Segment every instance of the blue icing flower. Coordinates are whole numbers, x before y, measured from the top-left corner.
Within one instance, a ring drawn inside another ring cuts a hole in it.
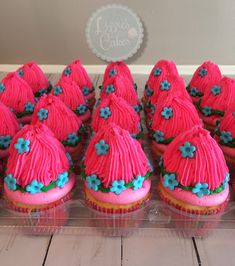
[[[153,136],[156,141],[156,142],[160,142],[164,141],[164,133],[158,130],[154,133],[154,135]]]
[[[133,107],[136,112],[140,112],[142,109],[142,108],[141,104],[137,104],[133,106]]]
[[[109,72],[109,77],[115,76],[117,73],[116,69],[111,69]]]
[[[70,67],[66,67],[64,71],[63,72],[64,76],[66,76],[70,75],[72,71]]]
[[[86,177],[86,180],[89,188],[95,190],[93,191],[97,191],[98,190],[98,186],[102,183],[101,182],[97,176],[96,174],[92,174],[92,175]]]
[[[29,112],[33,112],[34,110],[34,104],[30,102],[27,102],[25,105],[25,111]]]
[[[58,175],[58,177],[56,181],[56,183],[57,187],[62,188],[63,188],[68,181],[69,180],[69,176],[68,171],[67,173],[66,171]]]
[[[126,189],[124,180],[119,180],[121,181],[113,181],[112,183],[112,187],[111,185],[110,191],[118,195],[122,193],[121,192],[125,190]]]
[[[226,144],[232,141],[233,140],[233,136],[232,136],[231,132],[222,131],[220,137],[221,140]]]
[[[21,78],[24,74],[24,73],[23,69],[19,69],[18,72],[18,74]]]
[[[103,140],[100,140],[99,142],[95,144],[96,151],[97,155],[106,155],[109,149],[109,145]]]
[[[158,68],[154,69],[154,73],[153,71],[154,76],[160,76],[162,71],[161,70],[160,68]]]
[[[105,108],[100,108],[100,117],[105,118],[103,119],[108,119],[109,116],[111,116],[111,111],[109,107],[103,107]]]
[[[47,93],[47,89],[45,88],[43,88],[39,90],[39,95],[41,96]]]
[[[76,109],[80,115],[85,113],[87,110],[87,106],[83,104],[80,104]]]
[[[43,108],[40,108],[39,112],[37,113],[37,117],[38,116],[40,121],[42,121],[46,119],[47,119],[48,115],[48,110]]]
[[[114,85],[110,84],[112,85],[107,85],[106,88],[106,93],[109,94],[113,93],[115,90]]]
[[[175,174],[166,174],[163,176],[164,182],[163,180],[163,185],[164,187],[168,187],[170,190],[174,190],[175,187],[178,186],[179,182],[176,179],[176,178]]]
[[[201,68],[198,73],[199,76],[202,77],[206,76],[208,72],[206,68]]]
[[[152,104],[150,108],[151,110],[151,114],[154,115],[156,108],[156,104]]]
[[[149,97],[153,95],[153,90],[148,86],[146,86],[145,91],[147,96],[149,96]]]
[[[13,177],[12,174],[8,174],[4,179],[4,181],[7,185],[7,188],[11,190],[16,190],[17,186],[16,182],[16,178]]]
[[[74,133],[69,134],[67,140],[70,145],[76,145],[79,140],[78,136],[77,136],[76,132],[72,132]]]
[[[85,86],[82,88],[82,92],[84,96],[87,96],[90,92],[89,88]]]
[[[133,181],[132,182],[133,186],[133,190],[138,190],[136,189],[142,188],[144,180],[144,177],[140,175],[137,175]]]
[[[17,143],[14,144],[14,146],[17,150],[19,154],[24,153],[25,153],[29,152],[30,148],[29,146],[30,144],[30,140],[27,140],[23,138],[18,138]]]
[[[71,155],[67,152],[66,151],[66,156],[70,164],[70,166],[73,166],[74,165]]]
[[[36,180],[32,180],[31,184],[27,185],[26,187],[26,191],[33,195],[37,193],[42,192],[41,190],[44,185],[42,184],[44,183],[39,182]]]
[[[210,116],[212,112],[212,108],[207,106],[206,105],[203,109],[202,107],[202,113],[206,116]]]
[[[161,113],[161,114],[164,118],[168,120],[169,119],[173,116],[173,109],[169,107],[168,109],[168,107],[164,107],[162,112]]]
[[[4,92],[5,88],[5,85],[2,83],[0,83],[0,93]]]
[[[171,86],[171,84],[166,80],[165,80],[161,82],[160,85],[161,90],[169,90]]]
[[[225,189],[228,184],[230,178],[230,174],[228,173],[226,173],[223,184],[223,188]]]
[[[4,149],[8,148],[11,142],[11,136],[10,135],[6,135],[4,136],[0,136],[0,147],[1,145]]]
[[[190,89],[189,94],[192,96],[197,96],[198,92],[197,88],[195,87],[194,87]]]
[[[58,96],[58,95],[62,94],[63,90],[62,90],[61,86],[57,86],[53,88],[55,89],[53,91],[54,95]]]
[[[195,195],[196,193],[199,198],[200,198],[204,196],[205,195],[209,195],[210,193],[209,189],[208,188],[208,184],[206,183],[197,183],[192,190],[192,191]]]
[[[183,146],[180,146],[179,150],[181,151],[183,159],[184,158],[193,158],[194,156],[195,150],[196,152],[196,147],[192,145],[188,142],[185,142]]]
[[[215,85],[215,87],[214,85],[211,89],[211,93],[216,96],[217,95],[221,93],[221,88],[220,87]]]

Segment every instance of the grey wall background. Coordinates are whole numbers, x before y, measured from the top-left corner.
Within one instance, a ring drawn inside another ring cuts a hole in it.
[[[92,54],[87,45],[85,35],[85,27],[88,19],[95,10],[103,5],[110,3],[121,3],[130,7],[140,16],[145,27],[146,38],[141,50],[128,62],[135,64],[152,64],[160,58],[167,58],[175,61],[179,64],[198,64],[207,59],[213,60],[219,64],[235,64],[235,0],[118,0],[114,2],[106,0],[21,0],[0,0],[0,64],[11,64],[22,63],[33,59],[42,64],[65,64],[76,58],[80,58],[84,64],[102,64],[102,61]]]

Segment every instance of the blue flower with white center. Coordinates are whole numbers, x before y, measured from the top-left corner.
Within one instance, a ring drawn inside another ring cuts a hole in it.
[[[122,191],[126,190],[125,183],[125,181],[123,180],[119,180],[121,181],[113,181],[112,183],[112,187],[111,185],[110,191],[116,194],[117,195],[121,194]]]
[[[117,73],[116,69],[111,69],[109,72],[109,77],[115,76]]]
[[[153,138],[154,138],[156,142],[160,142],[164,141],[164,133],[158,130],[154,133]]]
[[[154,73],[153,71],[154,76],[160,76],[162,71],[160,68],[158,68],[154,69]]]
[[[230,178],[230,174],[228,173],[226,173],[223,184],[223,188],[225,189],[228,184]]]
[[[209,189],[208,188],[208,184],[206,183],[197,183],[192,190],[192,191],[195,195],[196,193],[198,197],[201,198],[205,195],[209,195],[210,193]]]
[[[171,85],[167,80],[165,80],[161,82],[160,85],[161,90],[167,90],[168,91],[170,89]]]
[[[43,88],[39,90],[39,95],[41,96],[47,93],[47,89],[45,88]]]
[[[111,116],[111,111],[109,107],[103,107],[105,108],[100,108],[100,117],[104,118],[105,119],[109,119],[107,118]]]
[[[69,162],[70,166],[73,166],[74,165],[71,155],[67,152],[66,151],[66,156]]]
[[[179,150],[181,151],[183,159],[184,158],[193,158],[194,156],[195,150],[196,152],[196,147],[189,142],[185,142],[183,146],[180,146]]]
[[[61,86],[55,86],[53,92],[54,95],[58,96],[58,95],[62,94],[63,90],[62,90]]]
[[[222,131],[220,136],[220,140],[221,140],[226,144],[232,141],[233,140],[233,136],[232,136],[231,132]]]
[[[19,154],[24,153],[26,153],[30,151],[30,147],[29,146],[30,144],[30,140],[27,140],[23,138],[18,138],[17,143],[14,144],[15,150],[16,148]]]
[[[4,92],[5,90],[5,85],[2,83],[0,83],[0,93]]]
[[[24,73],[23,69],[19,69],[18,72],[18,74],[21,78],[24,74]]]
[[[195,87],[194,87],[190,89],[189,94],[192,96],[197,96],[198,92],[197,88]]]
[[[8,174],[4,179],[4,181],[7,185],[7,188],[11,190],[16,190],[17,187],[16,178],[13,177],[12,174]]]
[[[132,182],[133,186],[133,190],[136,190],[142,188],[144,180],[144,177],[140,175],[137,175],[133,181]]]
[[[164,187],[168,187],[170,190],[174,190],[174,188],[178,186],[179,182],[176,179],[176,175],[174,174],[165,174],[163,177],[163,185]]]
[[[70,75],[72,71],[70,67],[66,67],[64,71],[63,70],[63,75],[66,76]]]
[[[76,145],[78,143],[79,139],[76,133],[77,132],[72,132],[74,133],[69,134],[67,140],[69,145]]]
[[[11,142],[11,136],[10,135],[6,135],[4,136],[0,136],[0,147],[3,147],[3,149],[7,149],[9,146]]]
[[[168,120],[169,119],[173,116],[173,109],[171,107],[167,108],[169,107],[164,107],[161,113],[161,114],[164,118]]]
[[[33,195],[38,193],[42,192],[41,190],[43,187],[44,186],[43,183],[39,182],[36,180],[32,180],[31,184],[27,185],[26,187],[26,191]]]
[[[82,92],[84,96],[87,96],[90,92],[89,88],[85,86],[82,88]]]
[[[48,110],[43,108],[40,108],[39,113],[38,111],[37,115],[40,121],[46,120],[48,117]]]
[[[92,175],[86,177],[87,184],[89,188],[95,190],[93,191],[98,191],[98,187],[101,183],[101,182],[97,176],[96,174],[92,174]]]
[[[97,155],[106,155],[109,149],[109,145],[103,140],[100,140],[99,142],[95,144],[96,151]]]
[[[58,175],[58,177],[56,181],[56,183],[57,187],[62,188],[63,188],[68,181],[69,180],[69,176],[68,171],[67,173],[66,171]]]
[[[83,104],[80,104],[76,109],[80,115],[85,113],[87,110],[87,106]]]
[[[142,108],[143,107],[139,104],[134,105],[133,107],[136,112],[140,112]]]
[[[203,109],[202,107],[202,113],[206,116],[210,116],[212,112],[212,108],[207,106],[206,105]]]
[[[34,110],[34,104],[30,102],[27,102],[25,105],[25,111],[30,112],[32,113]]]
[[[151,114],[154,115],[156,108],[156,104],[152,104],[150,108],[151,110]]]
[[[147,96],[149,97],[153,95],[153,90],[148,86],[146,86],[145,91]]]
[[[107,85],[106,88],[106,93],[109,94],[113,93],[115,90],[114,85],[110,84],[112,85]]]
[[[206,76],[208,72],[209,71],[205,68],[201,68],[198,73],[199,76],[202,77]]]
[[[221,87],[215,85],[215,87],[214,85],[211,89],[211,93],[216,96],[217,94],[218,96],[221,92]]]

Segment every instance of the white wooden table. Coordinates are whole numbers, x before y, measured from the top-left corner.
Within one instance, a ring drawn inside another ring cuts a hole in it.
[[[126,237],[106,237],[98,235],[69,235],[59,234],[44,236],[38,236],[26,235],[22,233],[0,233],[0,266],[11,266],[16,264],[18,266],[38,266],[45,265],[50,266],[54,265],[59,266],[70,266],[74,265],[88,266],[92,265],[99,266],[129,266],[176,265],[184,266],[195,265],[207,265],[220,266],[235,265],[235,230],[231,229],[220,229],[216,230],[208,237],[204,239],[185,238],[175,230],[167,229],[155,229],[153,236],[146,236],[139,234]],[[139,87],[143,87],[146,77],[140,75],[134,77]],[[93,80],[98,85],[101,81],[101,77],[97,75],[93,75]],[[58,75],[52,74],[49,77],[54,84],[58,78]],[[4,77],[4,73],[0,73],[0,78]]]

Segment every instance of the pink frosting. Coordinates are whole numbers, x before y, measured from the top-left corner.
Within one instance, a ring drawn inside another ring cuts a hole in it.
[[[65,153],[63,145],[55,138],[53,134],[46,126],[42,124],[35,125],[37,126],[29,125],[25,126],[17,133],[13,139],[9,149],[10,155],[7,163],[7,167],[6,174],[12,174],[12,176],[16,178],[18,184],[24,187],[29,184],[30,184],[32,180],[36,180],[43,183],[46,187],[50,183],[58,178],[58,174],[62,173],[69,170],[69,162]],[[22,138],[30,141],[29,148],[30,148],[29,152],[24,152],[19,154],[17,149],[14,146],[17,142],[19,138]]]
[[[111,123],[106,126],[102,127],[95,135],[91,140],[88,146],[85,158],[85,172],[87,176],[93,174],[98,175],[104,187],[110,187],[114,180],[124,180],[126,184],[131,181],[138,175],[144,176],[150,169],[148,164],[148,160],[144,152],[141,147],[140,143],[131,137],[128,131],[122,129],[115,124]],[[95,145],[103,140],[110,146],[106,155],[97,155]]]
[[[195,125],[202,125],[202,122],[198,115],[198,114],[192,102],[190,101],[183,95],[168,94],[160,97],[158,101],[157,107],[154,115],[151,128],[154,132],[158,130],[164,133],[164,138],[167,139],[173,137],[175,137],[181,133],[191,128]],[[161,114],[165,108],[172,108],[173,117],[167,119]]]
[[[59,140],[61,141],[65,141],[67,139],[68,135],[79,130],[82,124],[82,123],[78,116],[71,110],[57,97],[51,94],[47,95],[43,95],[39,100],[36,106],[33,114],[31,124],[34,125],[38,123],[42,123],[48,126]],[[45,120],[41,121],[39,120],[38,113],[41,108],[48,110],[48,116]]]
[[[227,110],[225,112],[224,116],[221,120],[220,125],[220,131],[223,132],[221,131],[231,132],[232,136],[235,137],[235,102],[231,103]]]
[[[21,75],[21,78],[25,80],[29,85],[32,89],[34,93],[35,93],[42,89],[46,89],[48,88],[50,84],[46,76],[43,72],[41,68],[38,66],[36,62],[28,62],[28,63],[19,68],[18,71],[21,70],[23,71],[23,75]]]
[[[167,172],[171,172],[176,173],[177,179],[182,185],[187,186],[195,186],[198,182],[203,183],[207,183],[210,190],[212,190],[219,187],[224,181],[225,176],[228,172],[228,168],[225,161],[222,151],[214,139],[210,135],[209,131],[206,130],[199,126],[194,126],[194,127],[184,132],[179,135],[169,144],[167,149],[164,154],[164,167]],[[186,142],[188,142],[192,145],[196,147],[193,158],[183,158],[180,149]]]
[[[115,94],[111,94],[110,96],[102,100],[101,102],[94,112],[91,126],[93,131],[97,132],[99,128],[100,128],[108,123],[112,123],[111,122],[115,123],[122,128],[127,130],[131,133],[134,134],[138,134],[139,132],[140,117],[139,116],[135,111],[123,98],[119,97],[118,98]],[[109,108],[111,112],[111,115],[106,119],[100,116],[100,108],[110,107]]]
[[[91,189],[90,190],[85,182],[85,184],[86,188],[93,197],[100,201],[109,203],[114,204],[130,204],[139,200],[143,198],[149,193],[151,186],[151,181],[152,180],[148,179],[144,181],[143,184],[142,188],[138,189],[139,190],[127,189],[123,191],[122,190],[121,196],[111,192],[107,193],[104,193],[100,191],[95,191]]]
[[[17,72],[11,72],[3,79],[1,83],[5,84],[5,89],[4,91],[0,93],[0,99],[4,104],[13,109],[15,114],[23,112],[25,109],[25,104],[28,102],[32,102],[30,103],[35,104],[35,101],[33,92],[31,88],[28,84],[27,82],[20,78]]]

